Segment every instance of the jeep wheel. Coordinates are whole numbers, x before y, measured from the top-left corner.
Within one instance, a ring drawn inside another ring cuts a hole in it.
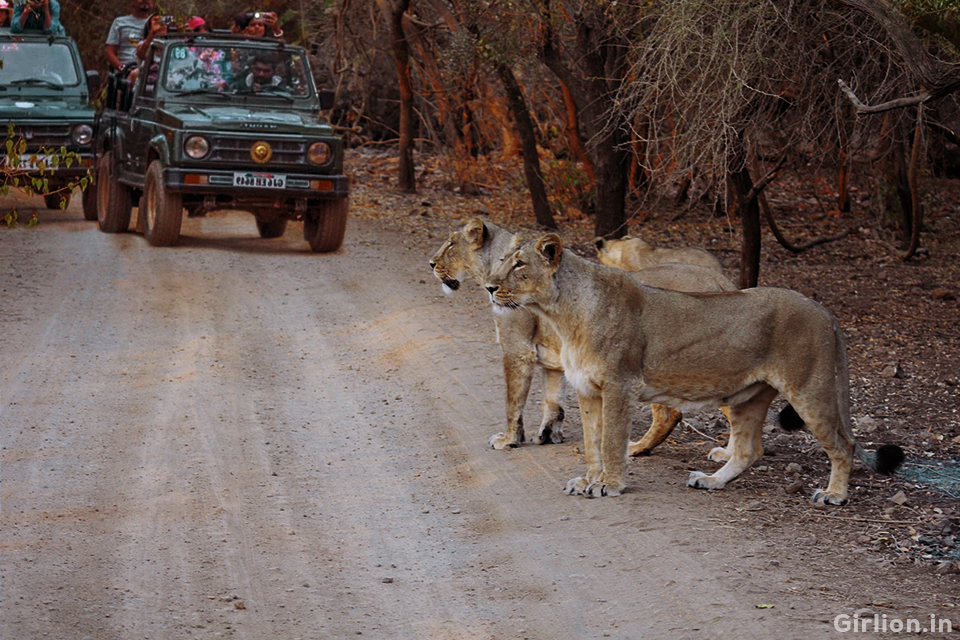
[[[257,220],[256,222],[260,237],[266,239],[270,239],[282,237],[286,231],[287,223],[287,219],[278,219],[280,220],[264,221]]]
[[[307,212],[304,222],[304,238],[309,244],[313,252],[322,253],[335,251],[341,246],[345,235],[349,202],[348,197],[339,199],[322,201],[318,206]]]
[[[86,189],[82,190],[82,207],[85,221],[94,221],[98,220],[97,201],[97,188],[96,184],[88,184]]]
[[[176,244],[179,239],[183,214],[181,194],[168,192],[163,180],[163,168],[160,160],[154,160],[149,165],[145,178],[145,187],[143,200],[145,225],[145,235],[149,243],[153,246],[171,246]]]
[[[132,189],[118,182],[116,178],[116,169],[112,152],[106,151],[98,161],[96,182],[97,194],[97,216],[100,230],[107,233],[125,232],[129,227],[132,207]]]
[[[63,193],[59,193],[47,194],[43,196],[46,208],[52,210],[61,209],[65,209],[70,205],[71,195],[68,191]]]

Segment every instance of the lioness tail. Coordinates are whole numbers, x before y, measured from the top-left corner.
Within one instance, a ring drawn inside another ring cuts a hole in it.
[[[857,442],[855,449],[857,457],[865,466],[882,475],[892,475],[904,462],[905,454],[900,446],[889,444],[882,445],[876,452],[868,452]],[[791,404],[787,404],[778,414],[778,424],[785,432],[793,432],[801,429],[806,425]]]

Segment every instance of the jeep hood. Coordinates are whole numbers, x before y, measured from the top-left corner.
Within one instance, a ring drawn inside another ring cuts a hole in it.
[[[174,108],[167,107],[161,114],[161,120],[169,119],[167,123],[181,128],[212,129],[220,129],[235,132],[241,131],[271,133],[304,133],[304,129],[321,130],[325,132],[332,132],[330,126],[318,118],[315,112],[307,110],[292,110],[286,105],[277,105],[270,109],[261,107],[213,106],[205,105],[199,106],[187,105]]]
[[[52,99],[50,95],[40,96],[32,96],[0,94],[0,121],[6,121],[20,119],[48,119],[75,120],[82,118],[92,121],[95,113],[92,107],[76,96],[71,99]]]

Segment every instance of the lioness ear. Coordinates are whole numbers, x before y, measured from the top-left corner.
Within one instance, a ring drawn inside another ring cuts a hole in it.
[[[467,240],[473,249],[478,250],[482,247],[485,241],[489,237],[489,233],[482,219],[478,218],[471,218],[466,224],[464,228],[464,234]]]
[[[548,263],[554,267],[559,266],[563,250],[562,240],[555,234],[546,234],[538,239],[536,246],[536,250],[546,259]]]

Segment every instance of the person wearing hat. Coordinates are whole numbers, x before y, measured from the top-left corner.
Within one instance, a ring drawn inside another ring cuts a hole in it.
[[[7,0],[0,0],[0,28],[9,27],[11,22],[12,8]]]
[[[60,21],[60,6],[57,0],[19,0],[14,6],[10,26],[11,33],[20,33],[30,30],[38,31],[46,35],[56,35],[65,36],[66,32]]]
[[[203,32],[208,33],[212,31],[212,30],[208,22],[202,16],[193,16],[186,22],[186,30],[189,32]]]

